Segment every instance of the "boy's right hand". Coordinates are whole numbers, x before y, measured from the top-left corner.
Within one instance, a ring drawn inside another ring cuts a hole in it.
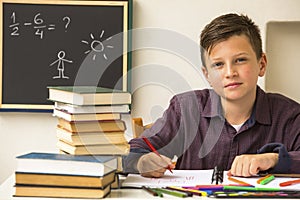
[[[163,155],[159,156],[156,154],[152,152],[150,152],[140,157],[137,164],[137,168],[140,174],[145,177],[154,177],[158,178],[163,176],[168,166],[172,169],[176,168],[175,167],[174,163],[173,165],[171,159]]]

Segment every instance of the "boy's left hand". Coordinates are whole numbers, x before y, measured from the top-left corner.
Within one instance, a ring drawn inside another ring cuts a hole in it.
[[[278,154],[276,153],[266,153],[262,154],[246,154],[238,156],[236,156],[229,171],[228,175],[238,176],[249,177],[255,175],[257,175],[259,171],[264,171],[269,169],[273,167],[277,164],[278,160]]]

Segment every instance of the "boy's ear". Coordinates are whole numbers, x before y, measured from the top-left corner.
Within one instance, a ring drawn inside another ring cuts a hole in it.
[[[204,75],[208,82],[209,77],[208,72],[206,68],[207,67],[202,66],[202,68],[201,68]]]
[[[202,71],[206,79],[210,86],[212,86],[210,80],[209,74],[206,67],[202,66]]]
[[[267,65],[267,59],[266,54],[263,53],[261,59],[260,57],[259,65],[260,63],[260,68],[259,75],[260,77],[264,76],[266,71]]]

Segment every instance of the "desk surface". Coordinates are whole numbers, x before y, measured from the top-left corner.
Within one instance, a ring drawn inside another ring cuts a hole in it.
[[[113,189],[111,192],[105,199],[117,200],[120,199],[128,200],[137,199],[155,199],[157,200],[162,199],[160,200],[169,199],[180,199],[182,198],[166,195],[165,196],[165,193],[163,198],[153,196],[141,189]],[[73,199],[67,198],[48,198],[20,197],[13,197],[14,191],[14,187],[15,178],[13,173],[0,187],[0,200],[24,200],[22,199],[31,200],[35,200],[39,199],[46,200],[61,200],[65,199],[70,200],[79,200],[77,199],[71,198]],[[183,199],[195,199],[210,200],[217,199],[215,198],[192,196],[194,197],[189,197]],[[245,198],[241,199],[235,198],[235,200],[246,200]],[[267,199],[263,198],[265,199],[263,200],[269,200]],[[217,198],[220,199],[221,200],[221,198]]]

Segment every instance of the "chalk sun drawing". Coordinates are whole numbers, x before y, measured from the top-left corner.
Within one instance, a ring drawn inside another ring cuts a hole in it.
[[[90,45],[90,49],[86,51],[85,50],[85,54],[93,53],[92,55],[92,59],[95,60],[96,60],[97,56],[102,54],[103,58],[106,60],[108,59],[106,54],[105,53],[105,49],[108,48],[115,48],[111,45],[106,45],[105,47],[104,42],[110,41],[109,40],[113,37],[106,38],[108,39],[103,40],[103,37],[105,32],[103,29],[100,34],[99,39],[96,39],[94,35],[92,33],[90,34],[91,42],[85,41],[87,40],[82,40],[82,43],[89,45]]]

